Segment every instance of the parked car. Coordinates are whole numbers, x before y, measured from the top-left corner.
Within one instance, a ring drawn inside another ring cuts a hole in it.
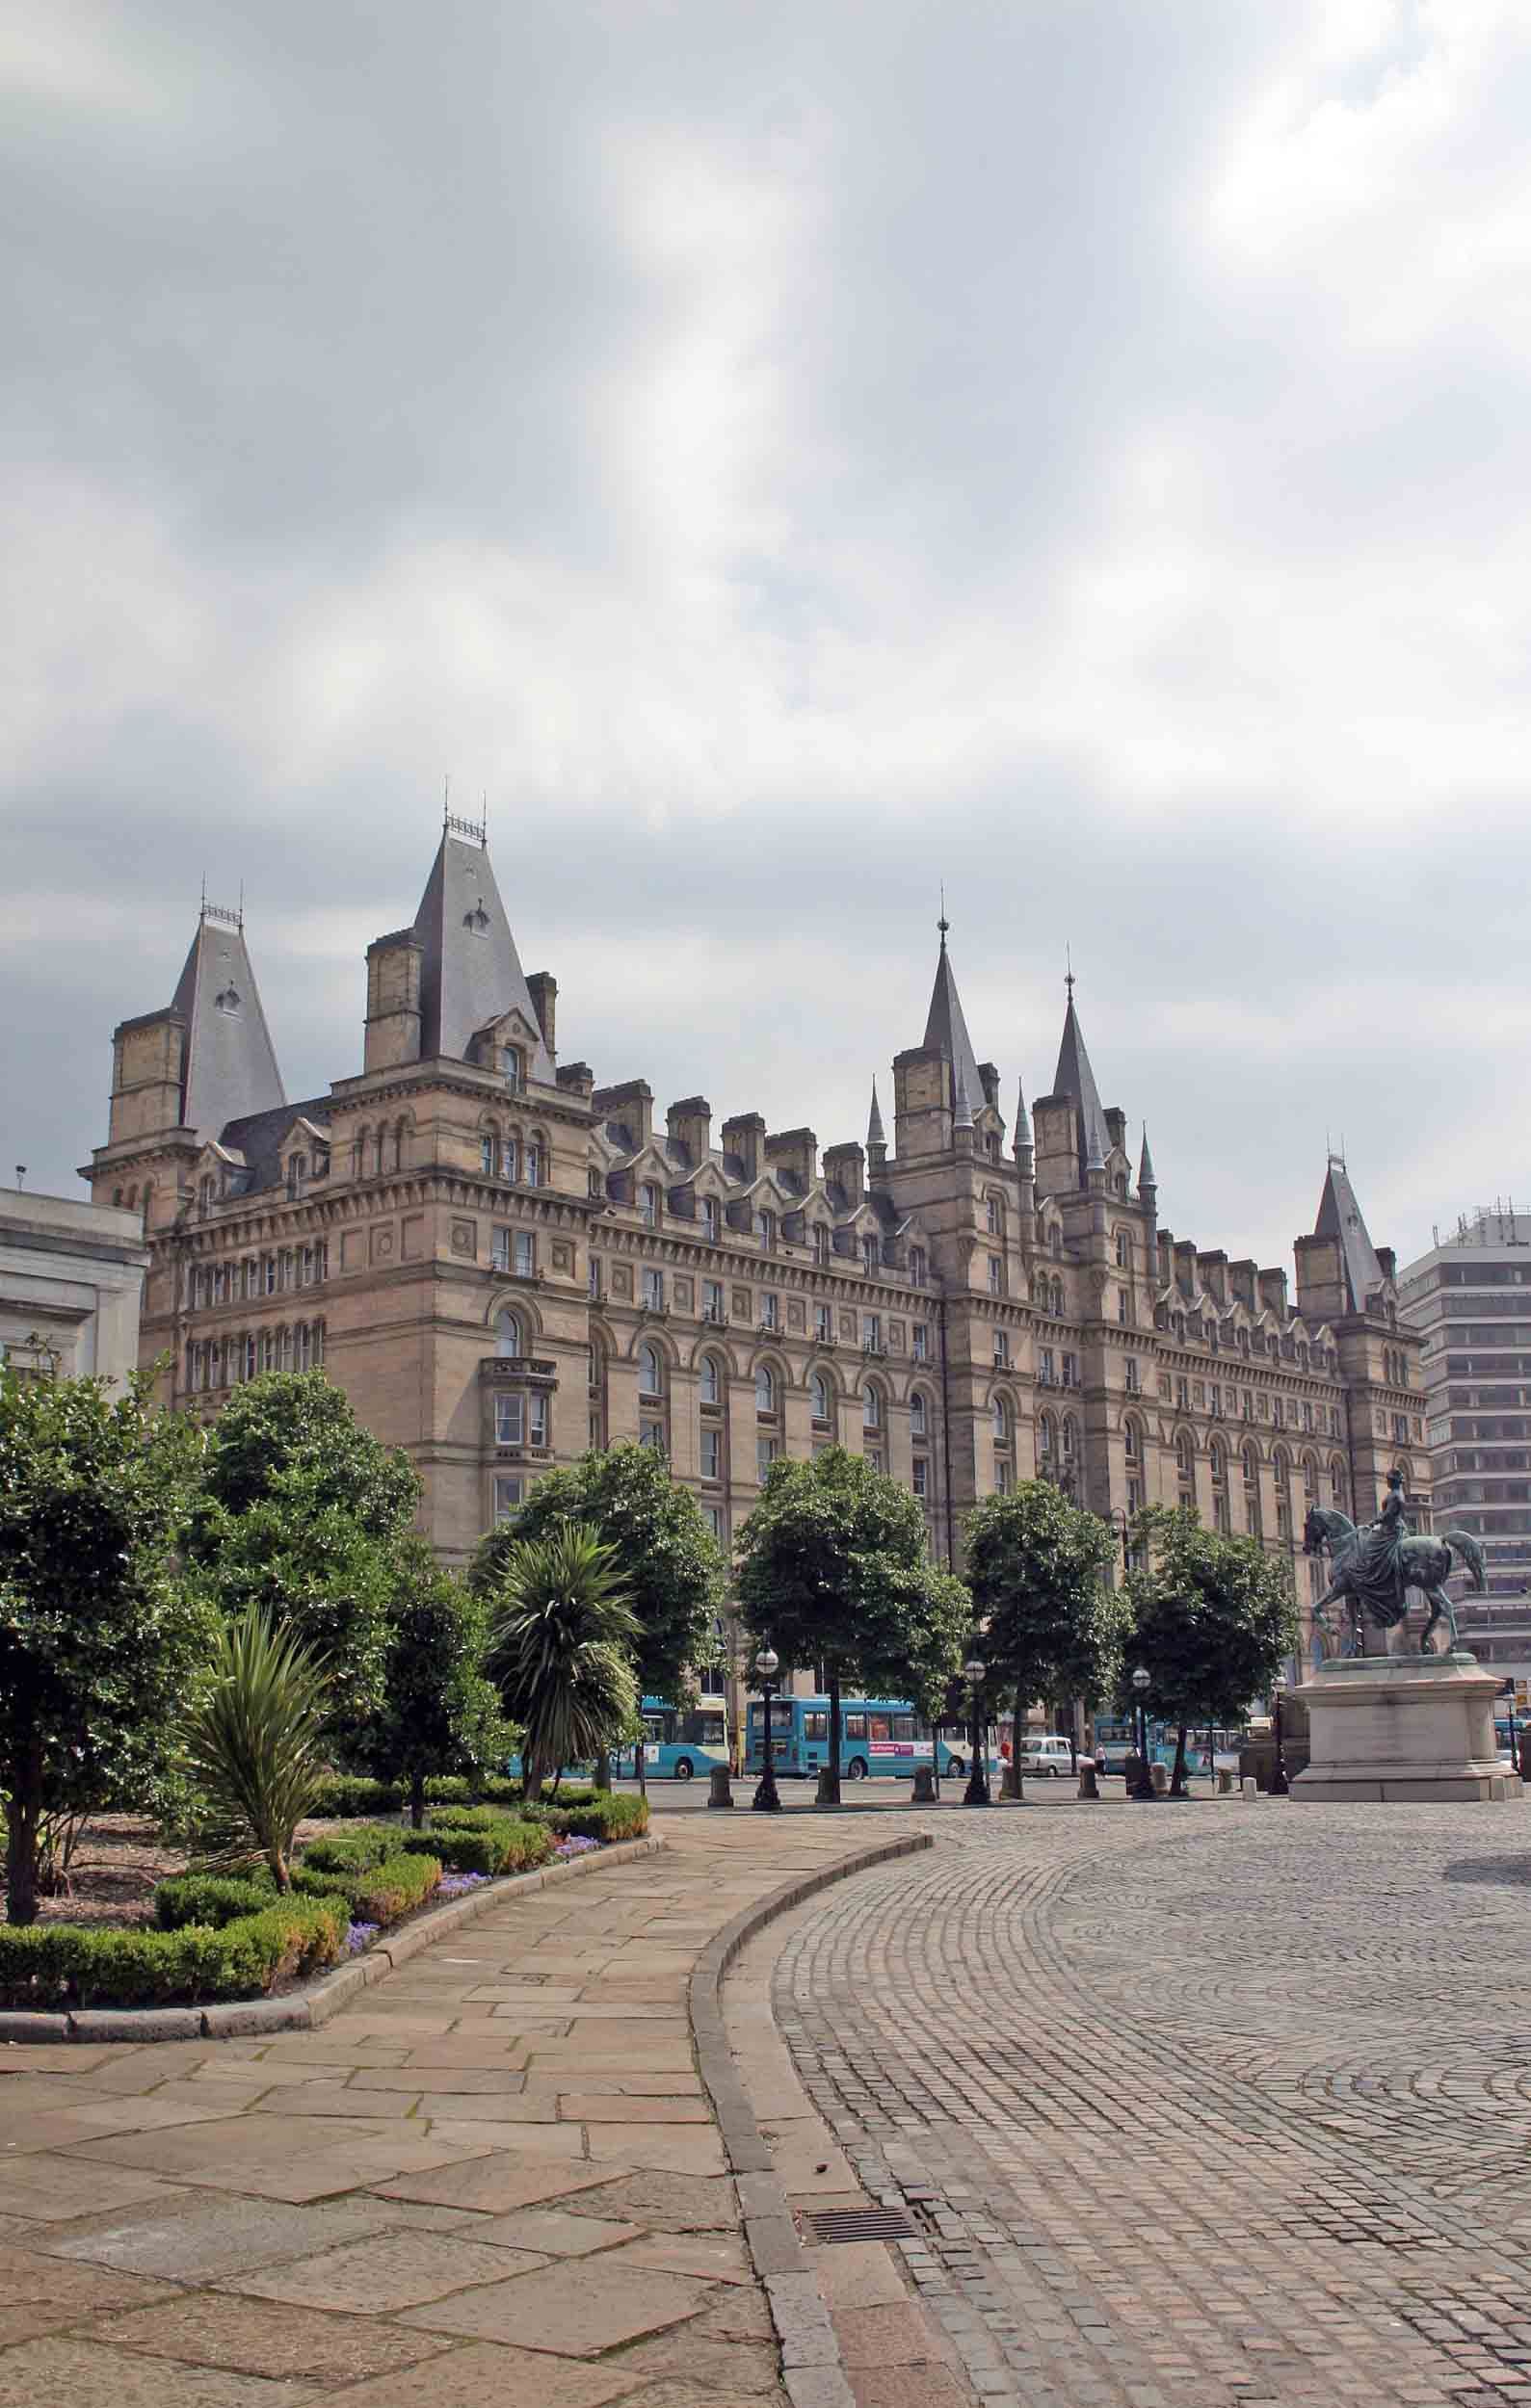
[[[1022,1738],[1019,1748],[1018,1768],[1022,1776],[1037,1775],[1071,1777],[1074,1769],[1074,1757],[1069,1739],[1058,1735],[1030,1735]]]

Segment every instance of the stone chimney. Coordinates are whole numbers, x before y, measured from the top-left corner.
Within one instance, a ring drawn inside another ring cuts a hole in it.
[[[629,1130],[636,1149],[647,1143],[652,1134],[652,1090],[645,1080],[638,1079],[595,1090],[591,1098],[593,1110],[598,1118],[622,1124]]]
[[[765,1120],[756,1112],[732,1117],[724,1123],[721,1134],[723,1151],[738,1156],[744,1166],[744,1178],[751,1183],[758,1177],[762,1165],[762,1145],[766,1133]]]
[[[854,1207],[862,1201],[866,1192],[864,1173],[864,1151],[859,1143],[848,1142],[826,1149],[823,1156],[823,1173],[826,1183],[840,1186],[848,1204]]]
[[[552,973],[540,972],[530,975],[526,982],[533,1007],[549,1059],[556,1059],[555,1034],[557,985]]]
[[[671,1104],[665,1116],[669,1138],[686,1147],[693,1170],[708,1159],[711,1146],[711,1105],[703,1096],[696,1095]]]
[[[764,1160],[768,1165],[792,1174],[800,1183],[805,1194],[813,1188],[817,1175],[818,1140],[810,1128],[802,1128],[767,1136],[764,1140]]]
[[[364,1038],[364,1072],[383,1070],[421,1059],[421,987],[422,949],[411,928],[377,939],[367,950],[367,1010]]]

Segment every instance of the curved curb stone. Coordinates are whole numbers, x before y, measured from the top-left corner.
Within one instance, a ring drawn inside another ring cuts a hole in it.
[[[812,2273],[805,2268],[795,2224],[728,2047],[721,1997],[723,1980],[737,1954],[766,1924],[839,1880],[934,1845],[933,1835],[923,1832],[870,1845],[787,1884],[744,1910],[720,1931],[698,1959],[689,1984],[689,2011],[701,2080],[712,2104],[736,2186],[752,2264],[766,2292],[783,2363],[783,2381],[794,2408],[857,2408],[832,2324]]]
[[[320,2028],[351,2001],[442,1938],[515,1898],[600,1868],[654,1854],[667,1845],[661,1837],[647,1836],[495,1882],[427,1911],[358,1958],[279,1997],[218,2002],[202,2006],[0,2012],[0,2044],[78,2042],[132,2044],[252,2036]]]

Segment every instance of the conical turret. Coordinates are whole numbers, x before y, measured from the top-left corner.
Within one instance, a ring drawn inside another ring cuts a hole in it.
[[[447,821],[415,920],[414,936],[420,947],[421,1056],[466,1059],[473,1036],[489,1023],[513,1009],[520,1012],[532,1034],[526,1073],[530,1079],[552,1085],[554,1072],[488,853],[484,830],[457,821]]]
[[[1145,1123],[1141,1149],[1137,1182],[1139,1201],[1150,1212],[1156,1211],[1156,1191],[1157,1184],[1149,1145],[1147,1128]]]
[[[959,1091],[965,1087],[970,1124],[974,1098],[982,1099],[984,1091],[974,1050],[961,1004],[946,940],[949,925],[944,916],[939,920],[940,948],[924,1039],[925,1047],[939,1050],[951,1066],[954,1104]]]
[[[879,1101],[875,1077],[872,1087],[867,1135],[867,1160],[869,1172],[881,1172],[886,1165],[886,1140]]]
[[[208,904],[204,898],[197,929],[171,1008],[185,1024],[180,1118],[202,1140],[216,1138],[228,1122],[281,1106],[286,1098],[244,935],[243,914]]]
[[[1074,1104],[1077,1124],[1079,1183],[1082,1188],[1089,1184],[1089,1170],[1094,1163],[1104,1169],[1109,1144],[1103,1108],[1073,1001],[1074,977],[1070,970],[1067,978],[1068,1003],[1053,1092]]]

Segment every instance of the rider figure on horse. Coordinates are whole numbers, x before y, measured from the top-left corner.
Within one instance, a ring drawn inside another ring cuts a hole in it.
[[[1405,1518],[1404,1476],[1395,1469],[1386,1474],[1387,1491],[1377,1518],[1359,1535],[1352,1564],[1355,1591],[1369,1604],[1386,1608],[1389,1622],[1400,1618],[1405,1603],[1401,1542],[1413,1533]]]

